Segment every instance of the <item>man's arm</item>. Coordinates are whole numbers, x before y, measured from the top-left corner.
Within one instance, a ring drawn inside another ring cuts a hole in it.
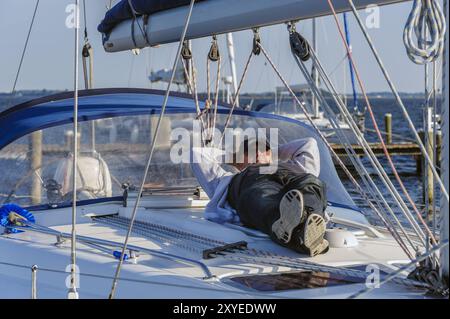
[[[320,173],[320,155],[318,146],[316,140],[313,138],[305,138],[299,139],[286,144],[281,145],[278,149],[278,156],[280,161],[286,162],[294,164],[297,169],[302,172],[311,174],[318,177]]]
[[[191,167],[194,174],[203,189],[211,199],[213,197],[217,187],[219,185],[221,177],[232,175],[232,173],[228,172],[221,167],[220,163],[220,159],[224,152],[215,148],[208,147],[200,148],[202,147],[192,148],[192,160]]]

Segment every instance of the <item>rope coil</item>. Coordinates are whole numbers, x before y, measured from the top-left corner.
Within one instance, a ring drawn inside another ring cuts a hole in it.
[[[443,53],[446,28],[446,23],[444,14],[440,6],[438,1],[432,0],[415,0],[403,32],[403,39],[407,54],[411,61],[417,64],[426,64],[434,61]],[[430,38],[428,41],[428,35]]]

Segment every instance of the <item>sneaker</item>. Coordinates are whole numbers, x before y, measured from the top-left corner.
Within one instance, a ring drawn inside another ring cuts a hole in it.
[[[287,243],[291,240],[292,232],[301,222],[303,214],[303,194],[298,190],[294,189],[287,192],[283,197],[280,202],[279,208],[280,214],[280,218],[274,222],[272,226],[272,230],[276,237],[282,242]]]
[[[329,242],[324,238],[326,227],[326,223],[323,217],[317,214],[310,214],[307,218],[305,222],[303,231],[301,237],[302,245],[305,251],[309,252],[311,257],[327,252],[329,248]]]

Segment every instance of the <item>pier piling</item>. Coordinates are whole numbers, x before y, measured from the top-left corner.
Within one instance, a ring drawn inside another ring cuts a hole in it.
[[[390,113],[386,113],[384,119],[385,123],[386,139],[386,143],[388,144],[392,144],[392,114]]]
[[[33,205],[37,205],[41,202],[42,188],[42,182],[40,176],[41,176],[42,156],[42,131],[36,131],[30,135],[30,144],[31,160],[30,164],[32,172],[31,195],[31,200]]]

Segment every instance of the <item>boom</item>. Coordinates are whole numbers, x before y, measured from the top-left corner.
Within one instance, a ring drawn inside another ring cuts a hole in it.
[[[289,21],[307,19],[331,14],[327,1],[321,0],[223,0],[209,0],[196,3],[187,33],[186,39],[198,38],[270,25],[278,24]],[[115,52],[133,49],[135,46],[133,41],[132,30],[134,30],[134,39],[138,48],[140,48],[179,41],[188,7],[179,7],[151,15],[147,25],[144,26],[142,17],[137,19],[132,28],[132,20],[126,20],[115,27],[110,34],[104,37],[104,47],[107,52]],[[354,0],[355,5],[359,8],[364,8],[371,4],[384,5],[402,2],[409,0]],[[334,5],[339,12],[350,11],[348,0],[335,0]],[[146,28],[147,41],[142,31]]]

